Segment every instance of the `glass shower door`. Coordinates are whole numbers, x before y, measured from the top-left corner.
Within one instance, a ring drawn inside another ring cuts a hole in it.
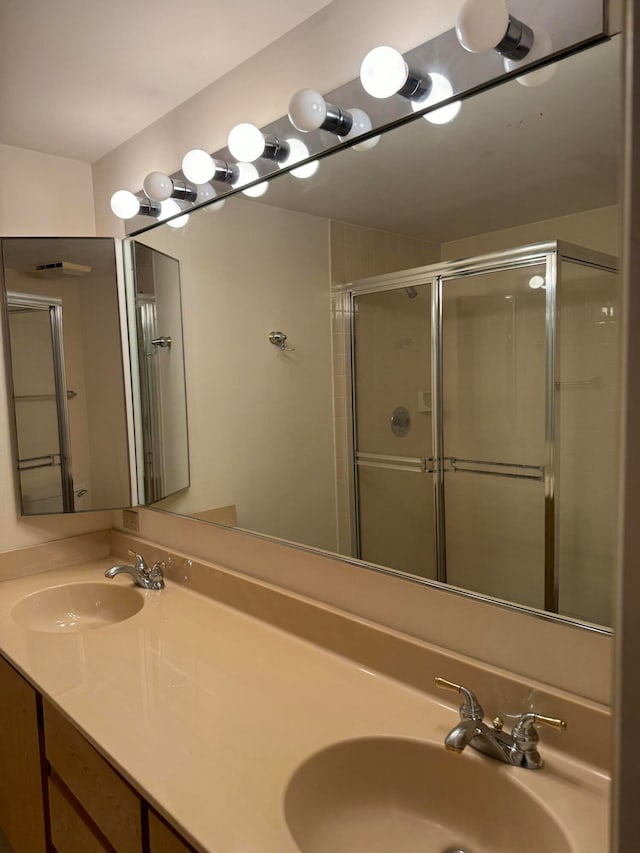
[[[545,435],[547,348],[546,321],[546,264],[530,265],[445,278],[442,283],[442,391],[443,493],[447,583],[473,591],[537,607],[545,606],[545,561],[553,558],[552,548],[545,538],[545,476],[546,454]]]
[[[356,520],[358,555],[363,560],[427,578],[436,578],[431,379],[431,287],[430,283],[398,289],[355,295],[353,301],[355,475],[357,498]]]

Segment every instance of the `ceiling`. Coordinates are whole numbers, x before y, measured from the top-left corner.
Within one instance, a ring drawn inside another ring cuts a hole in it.
[[[221,0],[115,0],[104,2],[88,0],[0,0],[0,143],[86,161],[92,163],[324,7],[332,0],[245,0],[236,4]]]

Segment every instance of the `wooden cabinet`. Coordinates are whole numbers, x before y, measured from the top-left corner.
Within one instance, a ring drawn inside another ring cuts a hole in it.
[[[15,853],[43,853],[47,851],[43,772],[43,763],[41,757],[39,714],[39,695],[13,667],[0,657],[0,825]]]
[[[45,700],[43,704],[46,753],[54,782],[59,788],[66,789],[89,819],[85,821],[89,827],[92,823],[114,848],[120,853],[142,853],[142,800],[134,791],[66,718]],[[63,853],[56,843],[59,853]]]
[[[146,802],[97,751],[66,717],[45,699],[0,655],[0,825],[15,853],[194,853],[194,848],[148,806]]]
[[[149,829],[150,849],[151,853],[195,853],[194,848],[189,845],[180,835],[152,810],[149,810]]]

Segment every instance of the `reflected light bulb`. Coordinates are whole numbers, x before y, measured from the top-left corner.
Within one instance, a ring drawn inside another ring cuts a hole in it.
[[[290,150],[289,155],[283,162],[279,164],[280,168],[286,168],[309,157],[310,153],[306,145],[300,139],[291,138],[286,140]],[[299,167],[291,170],[291,174],[298,178],[306,178],[310,177],[316,173],[319,167],[319,160],[314,160]]]
[[[131,192],[127,190],[118,190],[112,196],[110,202],[112,212],[121,219],[130,219],[137,215],[140,209],[140,200]]]
[[[242,162],[237,164],[239,172],[239,176],[232,186],[238,187],[256,180],[259,178],[259,174],[255,166],[250,163],[246,163]],[[249,197],[259,197],[265,194],[269,186],[265,180],[253,186],[242,190],[243,194]]]
[[[163,172],[155,171],[148,174],[143,181],[143,189],[148,198],[152,200],[161,202],[171,198],[173,191],[173,182],[171,178]]]
[[[428,97],[421,101],[411,101],[413,112],[421,110],[428,106],[449,98],[453,96],[453,89],[449,80],[443,75],[436,72],[430,72],[429,76],[433,84]],[[444,124],[453,120],[459,114],[462,102],[458,101],[422,116],[424,119],[434,124]]]
[[[310,89],[301,89],[293,95],[290,101],[288,115],[291,122],[296,129],[305,133],[320,128],[326,119],[327,113],[326,101],[318,91]]]
[[[535,290],[545,288],[546,284],[545,278],[539,275],[535,275],[530,278],[528,283],[530,288]]]
[[[173,199],[168,199],[161,202],[161,211],[158,219],[162,220],[166,219],[170,216],[180,213],[182,209],[178,203],[178,202]],[[166,224],[174,228],[182,228],[188,223],[190,215],[186,214],[170,221]]]
[[[362,61],[360,71],[360,79],[363,87],[367,93],[376,98],[388,98],[395,94],[403,87],[407,80],[409,71],[406,63],[401,53],[390,46],[380,46],[369,51]]]
[[[351,116],[353,124],[349,132],[345,135],[338,138],[342,141],[348,141],[372,129],[372,123],[370,118],[366,112],[358,108],[347,108]],[[380,136],[375,136],[354,145],[354,149],[360,151],[368,150],[376,146],[380,140]]]
[[[523,60],[504,59],[504,67],[507,72],[516,70],[521,66],[548,56],[552,51],[552,44],[550,36],[546,31],[533,27],[534,39],[532,48]],[[535,69],[516,78],[519,83],[527,88],[542,85],[550,80],[556,72],[557,63],[551,63],[539,69]]]
[[[211,204],[217,197],[217,193],[209,182],[197,186],[197,195],[195,200],[195,204],[205,204],[209,205],[205,209],[209,211],[216,211],[221,210],[225,203],[225,199],[219,199],[216,204]]]
[[[509,26],[509,13],[505,0],[466,0],[459,11],[455,28],[457,38],[462,47],[466,50],[473,53],[482,53],[494,49],[501,41],[505,35]]]
[[[204,149],[193,149],[186,153],[182,162],[182,172],[187,179],[197,185],[206,183],[211,180],[215,172],[215,166],[212,158]]]

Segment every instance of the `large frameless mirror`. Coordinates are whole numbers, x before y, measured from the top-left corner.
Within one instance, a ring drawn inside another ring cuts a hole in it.
[[[377,147],[365,152],[345,150],[323,159],[312,178],[278,175],[261,198],[233,197],[192,213],[182,229],[163,225],[135,236],[137,242],[180,260],[191,467],[190,487],[152,505],[159,509],[216,521],[336,553],[428,582],[445,581],[462,589],[601,626],[611,625],[618,458],[619,315],[617,257],[619,253],[618,142],[621,133],[620,44],[616,38],[560,62],[544,85],[526,88],[513,80],[464,100],[455,120],[440,126],[418,119],[383,134]]]
[[[15,461],[22,514],[26,516],[128,507],[132,498],[128,426],[121,321],[114,240],[94,238],[6,238],[1,241],[5,288],[6,324],[10,362],[9,382],[15,426]]]

